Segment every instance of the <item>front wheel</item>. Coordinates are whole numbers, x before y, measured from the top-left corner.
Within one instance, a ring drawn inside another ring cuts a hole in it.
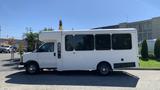
[[[107,63],[100,63],[97,68],[97,70],[99,74],[104,76],[109,74],[112,70],[110,65]]]
[[[39,67],[37,63],[31,63],[33,62],[29,63],[25,66],[27,67],[25,68],[27,73],[30,74],[37,74],[39,71]]]

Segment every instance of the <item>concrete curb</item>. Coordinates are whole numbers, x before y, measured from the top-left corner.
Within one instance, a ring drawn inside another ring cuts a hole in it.
[[[160,68],[126,68],[124,69],[118,69],[121,70],[160,70]]]

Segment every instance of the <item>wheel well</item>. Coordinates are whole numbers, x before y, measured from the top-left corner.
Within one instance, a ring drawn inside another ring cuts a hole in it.
[[[102,61],[97,64],[97,69],[99,65],[103,63],[106,63],[108,66],[109,64],[109,66],[112,70],[112,67],[110,63],[106,61]]]
[[[39,68],[39,65],[36,61],[32,60],[27,61],[24,65],[26,67],[27,64],[34,63],[38,65]]]

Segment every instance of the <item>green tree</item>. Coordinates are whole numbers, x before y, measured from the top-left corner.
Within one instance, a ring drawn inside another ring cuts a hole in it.
[[[36,49],[38,42],[39,42],[38,37],[38,33],[34,33],[31,31],[29,32],[24,34],[25,39],[27,43],[27,51],[34,51],[32,50]]]
[[[157,59],[160,59],[160,38],[158,38],[155,43],[154,50],[154,54]]]
[[[145,39],[142,43],[141,54],[142,58],[147,59],[148,57],[148,48],[147,41]]]

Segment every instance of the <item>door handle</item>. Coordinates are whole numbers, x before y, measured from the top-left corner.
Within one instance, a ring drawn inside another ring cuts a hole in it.
[[[54,53],[54,56],[56,56],[56,53]]]

